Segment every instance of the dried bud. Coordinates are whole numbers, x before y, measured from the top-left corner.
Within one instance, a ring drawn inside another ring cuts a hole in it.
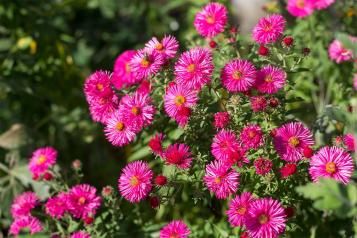
[[[112,195],[113,191],[113,187],[109,186],[105,186],[102,190],[102,192],[101,192],[103,197],[108,197]]]
[[[78,160],[74,160],[72,163],[72,168],[75,170],[81,170],[82,166],[82,165],[81,161],[77,159]]]
[[[263,45],[260,45],[259,49],[258,50],[258,54],[261,56],[265,56],[269,55],[269,49]]]
[[[287,47],[291,47],[293,45],[294,41],[293,37],[289,36],[286,36],[283,40],[282,42],[283,46]]]
[[[159,197],[155,196],[151,197],[150,198],[150,204],[152,208],[157,208],[160,204],[160,202]]]

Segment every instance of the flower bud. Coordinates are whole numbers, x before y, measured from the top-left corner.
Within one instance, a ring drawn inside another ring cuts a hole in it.
[[[157,176],[156,176],[155,180],[155,184],[159,186],[163,186],[167,184],[167,177],[163,175],[159,175]]]

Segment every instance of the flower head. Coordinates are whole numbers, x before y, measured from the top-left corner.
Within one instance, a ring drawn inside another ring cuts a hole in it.
[[[258,158],[254,161],[254,165],[256,173],[260,175],[265,175],[271,171],[273,164],[271,160],[264,158]]]
[[[196,14],[194,22],[194,25],[199,34],[203,36],[204,37],[213,37],[224,31],[225,26],[227,22],[227,10],[225,6],[219,3],[208,3],[202,10]]]
[[[154,154],[158,156],[162,156],[164,151],[162,143],[163,142],[164,136],[162,133],[159,133],[157,134],[151,138],[148,144],[151,150]]]
[[[16,236],[19,234],[22,229],[29,229],[30,232],[33,236],[33,234],[41,232],[43,229],[42,225],[38,219],[34,217],[30,216],[22,216],[22,217],[15,219],[13,223],[12,223],[10,227],[9,234]]]
[[[218,112],[214,114],[214,125],[216,129],[222,129],[226,127],[229,123],[230,119],[230,116],[228,112]]]
[[[338,40],[334,40],[330,45],[328,51],[330,59],[334,61],[339,64],[340,63],[351,60],[353,56],[352,51],[349,49],[345,48],[343,44]]]
[[[264,93],[273,94],[277,92],[282,88],[284,87],[285,82],[286,78],[286,74],[285,71],[277,67],[269,65],[267,65],[258,71],[256,84],[255,86],[259,92]]]
[[[173,58],[176,54],[179,47],[178,41],[177,41],[175,37],[174,37],[170,35],[169,36],[165,36],[160,42],[156,37],[153,37],[147,44],[146,42],[145,49],[146,51],[151,52],[155,51],[156,53],[161,54],[164,60],[167,60]]]
[[[237,196],[233,199],[230,201],[228,211],[227,209],[228,220],[231,225],[231,226],[235,227],[239,226],[241,227],[246,224],[245,223],[245,219],[250,207],[250,203],[254,201],[255,200],[250,192],[243,192],[242,194]]]
[[[251,109],[252,107],[253,112],[257,112],[264,111],[266,109],[267,105],[267,101],[265,97],[263,96],[252,96],[250,99]]]
[[[354,152],[356,149],[356,140],[354,136],[352,135],[354,134],[347,134],[343,136],[343,142],[345,146],[346,146],[348,150]]]
[[[29,216],[31,215],[30,213],[33,208],[38,204],[39,200],[34,192],[24,192],[15,198],[11,206],[11,214],[14,219],[25,216]]]
[[[90,75],[85,81],[84,86],[84,91],[87,101],[89,102],[93,100],[97,100],[99,98],[106,97],[113,94],[112,90],[110,86],[111,80],[111,74],[109,71],[105,71],[99,70]]]
[[[321,10],[324,9],[328,7],[336,1],[334,0],[315,0],[314,3],[314,8],[319,9],[317,10]]]
[[[140,81],[156,74],[164,63],[164,60],[163,55],[155,51],[149,52],[147,50],[143,49],[142,50],[138,50],[136,54],[135,54],[130,62],[129,66],[130,66],[134,76],[135,80]]]
[[[113,73],[111,80],[113,84],[117,89],[121,89],[124,86],[130,86],[139,82],[140,82],[140,78],[138,81],[133,75],[132,70],[130,65],[130,61],[131,61],[136,52],[135,50],[127,50],[118,56],[115,61]]]
[[[177,167],[183,169],[187,169],[191,166],[192,158],[192,157],[189,146],[185,144],[181,144],[175,143],[177,144],[170,145],[165,151],[163,156],[166,163],[171,165],[175,165]]]
[[[256,26],[254,27],[253,32],[253,38],[257,43],[262,44],[274,43],[275,42],[282,36],[285,28],[286,21],[283,16],[278,14],[273,15],[261,18]]]
[[[57,150],[52,147],[43,147],[34,151],[30,160],[29,165],[29,169],[33,175],[38,176],[42,175],[43,174],[51,167],[56,163],[57,155]]]
[[[119,183],[118,187],[121,194],[125,199],[133,203],[136,203],[147,197],[151,190],[152,186],[153,173],[149,166],[146,162],[140,161],[135,161],[130,163],[123,169],[119,179]]]
[[[190,234],[190,230],[186,224],[181,220],[174,220],[163,227],[160,231],[160,238],[187,238]]]
[[[68,195],[67,194],[62,192],[56,196],[48,199],[45,205],[45,212],[53,218],[57,218],[58,219],[62,218],[65,212],[68,211],[67,203],[67,199]]]
[[[292,175],[296,173],[297,169],[297,168],[296,164],[290,163],[286,164],[280,169],[281,178],[282,177],[283,179],[287,178]]]
[[[118,105],[119,101],[117,96],[114,93],[107,96],[100,97],[96,98],[91,98],[93,99],[88,102],[89,104],[89,108],[91,116],[93,120],[93,121],[100,122],[104,124],[108,121],[107,120],[110,116],[118,107]]]
[[[70,238],[91,238],[91,236],[87,233],[83,231],[77,231],[79,232],[74,232],[76,233],[71,234]]]
[[[320,149],[311,159],[310,164],[309,173],[313,181],[316,182],[321,178],[325,177],[326,178],[332,178],[345,184],[349,182],[354,170],[354,163],[352,157],[346,152],[342,148],[334,147],[327,147],[327,146]]]
[[[299,18],[303,18],[308,16],[312,14],[314,10],[314,0],[288,0],[287,9],[290,14],[294,16]]]
[[[246,149],[256,149],[260,147],[263,143],[263,133],[261,128],[260,127],[260,126],[254,124],[250,124],[246,126],[245,126],[242,131],[240,135],[240,139],[242,143]]]

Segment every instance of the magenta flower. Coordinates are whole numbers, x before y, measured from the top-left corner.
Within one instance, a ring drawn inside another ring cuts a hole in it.
[[[132,70],[130,64],[130,62],[135,54],[136,54],[136,50],[129,50],[125,51],[116,58],[114,66],[113,74],[111,80],[113,84],[117,89],[121,89],[123,87],[130,86],[139,82],[140,82],[140,78],[138,81],[133,75]]]
[[[250,207],[245,221],[246,228],[248,233],[251,238],[260,238],[264,237],[268,238],[276,238],[285,231],[286,216],[284,210],[279,201],[275,200],[271,198],[261,198],[263,199],[258,199],[250,203]]]
[[[175,37],[168,35],[170,36],[166,36],[160,41],[155,37],[154,37],[145,45],[145,49],[147,52],[151,52],[155,51],[156,53],[161,54],[164,60],[168,60],[169,59],[174,58],[178,50],[179,46],[178,42]]]
[[[135,79],[139,81],[140,81],[147,78],[152,76],[159,72],[159,71],[161,67],[164,63],[164,59],[162,55],[162,54],[155,52],[157,51],[148,52],[147,50],[141,49],[143,50],[138,50],[137,52],[132,59],[129,64],[133,73]]]
[[[253,29],[253,37],[254,41],[260,44],[264,44],[273,43],[277,41],[283,34],[285,27],[286,21],[285,19],[282,15],[276,14],[273,15],[261,18],[258,23]]]
[[[238,92],[245,92],[251,89],[256,80],[256,70],[253,64],[247,60],[243,60],[237,59],[239,60],[233,60],[227,63],[222,70],[221,74],[222,84],[228,91],[233,93]]]
[[[319,9],[317,10],[321,10],[324,9],[328,7],[336,1],[334,0],[315,0],[314,3],[314,8]]]
[[[161,133],[159,133],[157,134],[151,138],[148,144],[151,150],[155,155],[159,156],[163,156],[164,151],[163,146],[162,144],[164,139],[164,135]]]
[[[69,211],[74,217],[79,218],[85,218],[89,216],[93,216],[95,214],[101,203],[101,199],[100,197],[96,195],[96,188],[93,187],[87,184],[80,184],[71,188],[69,192],[68,193],[67,199],[68,209]]]
[[[207,49],[201,48],[194,48],[190,50],[182,53],[180,57],[175,65],[175,71],[174,71],[177,83],[186,86],[190,89],[196,89],[198,90],[211,81],[212,74],[214,67],[211,53]]]
[[[247,124],[249,125],[245,126],[241,132],[240,137],[240,139],[242,143],[246,149],[258,149],[263,143],[263,134],[262,130],[258,125],[252,124]]]
[[[287,9],[290,14],[298,18],[303,18],[308,16],[312,14],[314,10],[314,0],[288,0]]]
[[[124,198],[132,203],[136,203],[147,197],[150,192],[152,187],[153,171],[149,167],[148,163],[141,161],[135,161],[130,163],[123,169],[119,179],[119,183],[118,187],[121,194]]]
[[[45,212],[53,218],[55,218],[59,219],[63,217],[64,213],[68,211],[67,198],[68,196],[69,195],[63,192],[56,196],[48,199],[45,205]]]
[[[229,202],[229,207],[226,213],[227,213],[228,216],[228,220],[232,227],[235,227],[239,226],[241,227],[245,225],[245,220],[250,206],[251,205],[249,204],[255,200],[251,193],[247,192],[243,192],[242,194],[237,196]]]
[[[28,229],[29,230],[31,235],[41,232],[43,229],[41,222],[36,218],[31,216],[21,216],[23,217],[16,218],[10,227],[9,234],[16,236],[20,233],[20,231],[24,229]]]
[[[186,224],[181,220],[174,220],[163,227],[160,231],[160,238],[188,238],[188,237],[190,234],[190,230]]]
[[[284,70],[281,69],[277,67],[269,65],[267,65],[258,71],[257,75],[257,79],[255,87],[259,92],[264,93],[273,94],[277,92],[282,88],[284,87],[285,81],[287,76]]]
[[[189,146],[185,144],[181,144],[175,143],[177,144],[170,145],[166,150],[163,155],[163,157],[166,163],[170,165],[174,165],[179,168],[183,169],[187,169],[191,166],[192,158],[192,154],[191,154]]]
[[[273,164],[271,160],[264,158],[258,158],[254,161],[254,165],[256,173],[260,175],[265,175],[270,172],[273,166]]]
[[[216,129],[222,129],[224,128],[229,124],[230,120],[230,116],[228,112],[218,112],[214,114],[214,125]]]
[[[221,161],[216,160],[207,165],[204,178],[204,182],[209,191],[214,193],[218,199],[225,199],[231,194],[235,193],[237,191],[239,183],[239,173],[232,169]]]
[[[250,99],[251,109],[252,107],[253,112],[257,112],[264,111],[266,109],[267,105],[267,101],[265,97],[263,96],[252,96]]]
[[[91,236],[87,233],[83,231],[79,231],[74,233],[69,237],[72,238],[91,238]]]
[[[208,3],[202,10],[196,14],[194,22],[194,25],[199,34],[203,36],[204,37],[213,37],[224,31],[225,26],[227,22],[227,10],[225,6],[219,3]]]
[[[118,103],[119,101],[117,96],[114,93],[108,96],[93,99],[87,103],[89,103],[89,108],[91,116],[93,120],[93,121],[100,122],[104,124],[108,121],[107,120],[110,116],[118,107]]]
[[[339,64],[340,63],[351,60],[353,56],[352,52],[350,49],[346,49],[340,41],[336,40],[334,40],[330,45],[328,51],[330,59],[334,61]]]
[[[107,97],[113,94],[111,87],[110,89],[111,78],[111,74],[109,71],[105,71],[99,70],[90,75],[85,81],[84,86],[84,92],[88,103],[89,103],[93,100],[98,100],[98,98]]]
[[[346,152],[342,149],[337,147],[329,147],[325,146],[318,151],[311,159],[310,164],[309,173],[313,181],[316,182],[321,178],[331,178],[341,182],[344,184],[350,183],[349,182],[354,170],[354,163],[352,157]]]
[[[240,144],[234,132],[230,130],[222,130],[217,133],[213,139],[213,141],[211,147],[211,152],[214,157],[218,160],[222,161],[223,163],[231,165],[235,162],[241,159],[242,154],[241,156]]]
[[[352,152],[356,151],[356,142],[355,142],[356,140],[354,136],[352,135],[354,134],[347,134],[343,136],[343,142],[345,146],[346,146],[348,150]]]
[[[56,163],[57,155],[57,150],[52,147],[43,147],[34,151],[30,160],[29,165],[28,164],[29,169],[34,176],[40,176],[43,174]]]
[[[34,192],[24,192],[15,198],[11,206],[11,214],[14,219],[25,216],[30,216],[31,214],[31,210],[36,207],[36,206],[39,202],[39,200]]]
[[[302,123],[298,122],[292,122],[283,125],[277,129],[276,134],[273,141],[275,148],[280,157],[284,160],[288,162],[297,162],[303,158],[303,151],[305,147],[311,147],[314,143],[312,134],[309,129],[305,127]]]

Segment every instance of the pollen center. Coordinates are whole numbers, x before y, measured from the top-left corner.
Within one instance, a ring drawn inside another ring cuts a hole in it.
[[[336,164],[333,162],[328,162],[326,165],[326,172],[330,174],[332,174],[336,172]]]
[[[179,238],[179,235],[177,233],[174,233],[170,234],[169,238]]]
[[[122,131],[124,128],[124,123],[120,122],[119,122],[116,124],[116,128],[118,131]]]
[[[298,146],[300,143],[299,139],[297,137],[293,136],[294,137],[290,137],[288,141],[289,145],[294,148]]]
[[[141,66],[144,68],[150,67],[149,66],[150,62],[149,61],[147,58],[143,58],[141,62]]]
[[[140,108],[139,108],[135,106],[134,107],[133,106],[131,110],[132,114],[137,115],[141,114],[140,113]]]
[[[194,72],[196,67],[195,64],[191,64],[187,66],[187,72],[191,73]]]
[[[238,213],[236,214],[243,215],[246,213],[247,209],[245,206],[239,206],[236,212]]]
[[[97,90],[99,91],[103,91],[104,87],[103,84],[99,83],[96,85]]]
[[[174,99],[176,105],[178,106],[182,106],[186,101],[185,97],[181,95],[179,95],[175,97],[175,101]]]
[[[40,155],[37,160],[37,165],[41,165],[45,163],[47,159],[44,155]]]
[[[207,16],[206,18],[206,22],[209,24],[214,24],[215,22],[215,17],[213,16]]]
[[[161,51],[162,51],[164,47],[163,48],[163,44],[159,43],[156,45],[156,50]]]
[[[220,177],[216,177],[214,180],[214,181],[216,184],[220,184],[221,182],[221,178]]]
[[[248,134],[250,138],[256,137],[254,136],[256,135],[254,131],[250,131]]]
[[[268,32],[272,30],[272,25],[269,23],[268,23],[263,27],[265,28],[263,28],[265,32]]]
[[[265,77],[265,82],[269,83],[273,82],[273,77],[270,75],[269,75]]]
[[[139,185],[139,180],[136,176],[132,176],[130,180],[130,185],[133,187],[137,187],[135,186]]]
[[[86,200],[86,198],[84,197],[80,197],[78,200],[78,204],[82,205],[85,204]]]
[[[263,214],[261,214],[258,218],[260,224],[266,224],[268,221],[269,220],[267,215]]]
[[[234,71],[232,75],[233,79],[238,80],[240,80],[242,76],[242,73],[239,71]]]
[[[296,6],[299,8],[304,8],[305,6],[305,0],[297,0],[296,2]]]

